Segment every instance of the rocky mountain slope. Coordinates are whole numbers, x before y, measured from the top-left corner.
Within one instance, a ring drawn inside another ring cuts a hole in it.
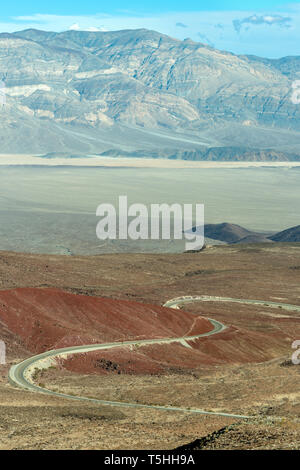
[[[278,61],[230,54],[190,40],[180,41],[156,32],[147,30],[127,30],[112,32],[90,32],[70,31],[61,33],[27,30],[11,34],[0,34],[0,78],[6,85],[6,105],[0,108],[0,131],[2,151],[8,153],[89,152],[98,153],[114,151],[118,154],[136,152],[176,158],[207,159],[292,160],[299,157],[300,107],[291,102],[292,83],[298,76],[299,57],[284,58]]]

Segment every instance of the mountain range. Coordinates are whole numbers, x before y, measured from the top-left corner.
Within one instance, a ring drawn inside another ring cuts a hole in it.
[[[67,152],[83,155],[92,154],[122,156],[158,157],[193,160],[232,160],[265,161],[300,160],[300,108],[291,101],[293,81],[300,79],[300,57],[288,57],[276,60],[250,56],[240,56],[189,40],[180,41],[154,31],[144,29],[109,32],[70,31],[58,33],[30,29],[10,34],[0,33],[0,78],[5,84],[6,104],[0,108],[0,133],[2,153],[45,154]]]

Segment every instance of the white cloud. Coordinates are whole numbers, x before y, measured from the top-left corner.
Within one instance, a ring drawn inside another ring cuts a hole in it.
[[[79,27],[81,26],[77,23],[73,23],[68,29],[70,30],[81,31],[98,32],[103,31],[107,31],[103,28],[100,28],[92,26],[84,27]]]
[[[69,27],[69,30],[78,30],[76,31],[80,30],[80,25],[79,27],[78,23],[75,23]]]
[[[277,25],[281,27],[290,28],[292,22],[292,18],[288,16],[274,15],[258,15],[256,14],[245,18],[241,19],[243,20],[237,19],[233,19],[233,23],[235,30],[239,33],[241,30],[243,25],[269,25],[267,26],[273,25]]]

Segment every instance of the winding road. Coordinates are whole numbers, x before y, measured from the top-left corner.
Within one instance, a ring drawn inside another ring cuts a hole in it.
[[[166,411],[172,411],[193,413],[209,415],[213,415],[244,419],[250,417],[241,415],[216,411],[208,411],[201,409],[195,409],[167,406],[151,405],[103,400],[77,396],[56,392],[50,390],[39,386],[34,383],[34,375],[37,370],[46,369],[55,364],[58,358],[64,359],[70,355],[127,346],[134,346],[152,344],[167,344],[178,342],[187,347],[191,347],[187,342],[203,337],[211,336],[220,333],[226,329],[225,325],[218,321],[213,319],[208,319],[214,328],[210,331],[199,335],[170,338],[128,341],[77,346],[48,351],[29,358],[16,365],[12,366],[9,371],[9,380],[11,384],[34,392],[38,392],[54,396],[104,405],[124,407],[154,409]],[[185,296],[170,300],[162,306],[177,309],[182,305],[199,301],[204,302],[208,301],[219,302],[235,302],[254,305],[261,305],[265,307],[276,308],[292,311],[300,311],[300,307],[294,305],[278,303],[267,301],[237,299],[221,297],[202,296]]]

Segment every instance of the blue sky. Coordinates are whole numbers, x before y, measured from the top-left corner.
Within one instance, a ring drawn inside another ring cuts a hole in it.
[[[75,2],[71,0],[53,0],[50,2],[30,1],[18,0],[20,1],[5,2],[1,6],[1,16],[8,17],[12,15],[23,15],[35,13],[52,14],[67,15],[74,14],[78,15],[93,14],[101,12],[107,13],[130,12],[158,13],[164,11],[216,11],[245,10],[260,8],[270,8],[279,7],[290,2],[271,0],[254,0],[250,1],[232,0],[231,1],[217,0],[204,1],[198,0],[190,0],[185,2],[177,0],[127,0],[126,3],[122,0],[113,0],[109,2],[104,2],[93,0],[79,1]]]
[[[179,39],[191,38],[195,41],[206,43],[219,49],[223,49],[242,54],[254,54],[267,57],[279,57],[287,55],[300,55],[300,2],[288,2],[272,0],[250,1],[227,1],[213,0],[209,1],[193,0],[183,2],[176,0],[138,0],[112,0],[106,2],[87,0],[78,2],[62,0],[54,0],[47,2],[18,0],[10,2],[1,2],[0,31],[10,32],[33,27],[39,29],[58,31],[73,29],[78,30],[103,31],[125,29],[145,28],[153,29]]]

